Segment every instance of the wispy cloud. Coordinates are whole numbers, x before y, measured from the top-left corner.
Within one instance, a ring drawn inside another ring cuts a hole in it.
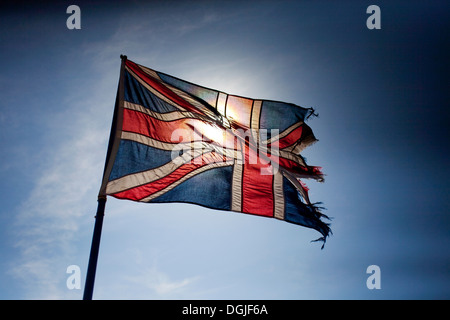
[[[127,276],[126,280],[133,284],[147,289],[150,291],[148,295],[161,299],[174,299],[187,298],[190,286],[197,281],[200,277],[190,277],[178,280],[172,278],[166,273],[160,270],[155,266],[143,269],[139,274],[132,276]]]
[[[109,72],[101,69],[98,77],[94,77],[87,81],[78,83],[77,90],[67,89],[66,95],[60,102],[63,107],[60,112],[48,115],[47,122],[41,125],[46,128],[49,143],[42,146],[40,155],[36,157],[37,174],[33,179],[31,188],[20,205],[12,232],[16,249],[19,253],[19,258],[11,263],[10,273],[22,282],[28,294],[22,298],[40,299],[71,298],[74,293],[67,290],[65,283],[67,277],[66,270],[67,266],[75,262],[80,263],[78,243],[92,226],[86,226],[86,215],[93,216],[105,155],[108,133],[107,125],[110,121],[112,114],[111,101],[114,101],[115,87],[118,80],[103,76]],[[80,261],[85,262],[87,255]],[[108,118],[108,121],[98,120]]]

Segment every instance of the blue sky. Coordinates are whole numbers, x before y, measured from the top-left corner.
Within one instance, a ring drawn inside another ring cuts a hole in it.
[[[324,183],[309,182],[311,201],[322,201],[332,219],[333,234],[322,251],[318,243],[309,243],[319,235],[313,230],[274,220],[183,204],[142,204],[108,198],[94,294],[96,299],[448,299],[450,278],[449,155],[449,21],[450,7],[446,1],[334,1],[190,1],[109,3],[60,1],[55,4],[18,4],[2,7],[0,23],[0,116],[1,176],[0,243],[0,299],[81,299],[97,203],[119,74],[121,53],[133,61],[189,81],[240,96],[284,101],[315,108],[320,116],[308,121],[319,141],[304,152],[309,164],[322,166],[327,178]],[[77,3],[81,10],[81,30],[66,29],[66,7]],[[373,3],[381,8],[381,30],[366,29],[366,8]],[[68,265],[81,266],[82,290],[69,290],[66,285]],[[381,290],[368,290],[366,268],[375,264],[381,268]]]

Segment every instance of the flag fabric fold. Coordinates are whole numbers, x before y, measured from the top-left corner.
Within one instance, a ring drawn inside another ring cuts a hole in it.
[[[324,242],[331,231],[328,223],[323,222],[329,218],[320,212],[322,208],[310,202],[307,188],[302,179],[324,180],[320,167],[307,165],[300,153],[304,148],[317,141],[311,129],[304,121],[314,115],[314,110],[283,102],[248,98],[229,94],[201,86],[140,65],[123,57],[118,92],[103,180],[99,195],[150,203],[162,203],[179,202],[196,204],[210,208],[275,218],[314,229],[320,232],[322,237],[318,239]]]

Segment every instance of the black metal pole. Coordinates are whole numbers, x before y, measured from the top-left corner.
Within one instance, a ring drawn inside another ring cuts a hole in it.
[[[117,128],[121,128],[122,120],[123,98],[124,92],[123,87],[123,83],[125,64],[127,59],[127,55],[120,55],[121,61],[122,59],[118,91],[115,104],[113,119],[104,170],[103,174],[102,185],[99,192],[97,213],[95,217],[95,223],[87,271],[84,291],[83,300],[92,300],[97,264],[100,242],[106,199],[106,187],[111,170],[115,155],[119,146],[120,138],[117,134]]]
[[[84,290],[83,300],[92,300],[95,278],[99,250],[100,242],[103,220],[106,201],[106,196],[98,198],[98,205],[97,212],[95,218],[95,222],[93,235],[90,254],[87,272],[85,285]]]

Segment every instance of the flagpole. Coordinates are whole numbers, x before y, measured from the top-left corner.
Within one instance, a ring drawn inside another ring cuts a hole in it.
[[[90,254],[87,272],[85,286],[84,291],[83,300],[92,300],[95,278],[99,250],[101,234],[103,222],[104,213],[106,202],[106,196],[98,197],[98,205],[97,212],[95,218],[95,222],[93,235]]]
[[[121,64],[119,86],[115,106],[108,147],[102,183],[98,198],[98,204],[91,247],[85,284],[83,298],[83,300],[92,300],[99,250],[106,200],[106,187],[114,158],[118,148],[118,141],[121,139],[117,139],[117,127],[121,128],[121,120],[120,111],[123,106],[123,79],[125,64],[128,56],[120,55],[122,61]]]

